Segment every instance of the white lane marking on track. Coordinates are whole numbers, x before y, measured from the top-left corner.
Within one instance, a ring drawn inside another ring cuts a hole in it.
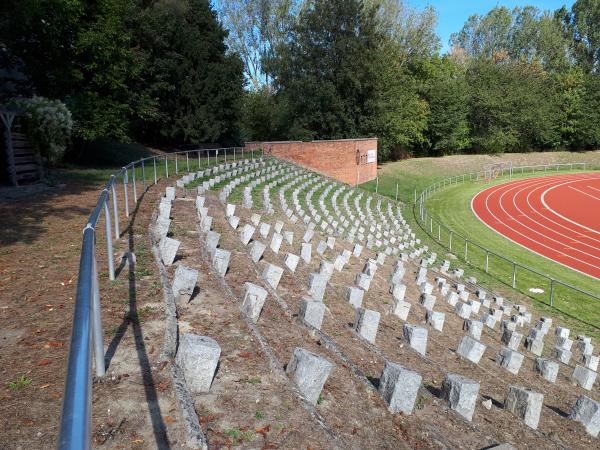
[[[515,221],[521,226],[534,233],[533,236],[536,234],[547,240],[551,241],[557,244],[581,254],[592,258],[596,260],[600,261],[600,256],[588,253],[567,244],[561,240],[558,240],[541,233],[522,222],[517,219],[504,208],[504,198],[506,194],[517,189],[516,193],[513,192],[511,197],[514,205],[516,196],[531,186],[527,186],[523,187],[519,186],[519,187],[504,190],[500,196],[498,204],[505,215]],[[525,238],[537,243],[549,249],[557,252],[567,257],[569,257],[582,263],[593,267],[600,268],[600,266],[596,266],[586,261],[581,260],[556,249],[554,245],[547,245],[534,239],[530,235],[524,234],[513,228],[509,227],[510,228]]]
[[[554,248],[540,242],[524,234],[504,223],[493,213],[489,207],[488,199],[490,195],[487,195],[485,199],[485,205],[488,212],[493,218],[497,220],[505,226],[513,231],[527,240],[539,244],[540,246],[564,256],[568,258],[581,263],[584,265],[589,266],[595,269],[600,269],[600,266],[596,266],[573,256],[567,254]],[[546,257],[551,260],[558,262],[554,259],[550,257],[537,252],[526,246],[517,242],[518,244],[536,253]],[[506,237],[511,241],[516,242],[512,239],[511,239],[504,235]],[[512,189],[515,187],[511,187],[511,191]],[[568,267],[568,265],[562,264]],[[503,211],[507,214],[505,210]],[[592,277],[597,278],[592,275]],[[502,207],[500,202],[501,209]],[[572,267],[569,268],[573,269]]]
[[[537,210],[531,203],[530,199],[532,194],[552,183],[547,183],[541,184],[540,185],[531,190],[526,197],[527,205],[531,208],[532,212],[538,215],[547,221],[568,231],[571,232],[571,235],[567,235],[560,232],[553,228],[547,226],[536,220],[531,217],[527,217],[534,223],[550,231],[570,240],[571,242],[575,242],[595,250],[600,250],[600,247],[575,239],[574,236],[581,236],[582,234],[577,230],[566,226],[551,219]],[[583,234],[584,237],[600,244],[600,240]],[[513,203],[518,211],[522,211],[515,202],[516,195],[513,199]],[[548,210],[544,206],[542,210]]]
[[[538,252],[520,243],[505,235],[490,225],[489,223],[482,219],[474,207],[474,204],[477,197],[489,191],[492,193],[496,191],[497,186],[490,188],[481,191],[471,198],[471,209],[474,215],[479,219],[481,223],[492,231],[500,235],[511,242],[535,254],[552,262],[591,278],[595,280],[600,280],[600,277],[591,274],[559,261],[551,257]],[[503,222],[497,219],[496,223],[501,223]],[[487,196],[491,195],[489,192]],[[548,178],[554,178],[553,176]]]
[[[545,198],[548,192],[558,187],[574,182],[575,181],[569,181],[562,183],[558,184],[548,189],[542,194],[541,199],[543,205],[551,212],[557,216],[569,222],[579,226],[583,228],[596,234],[600,235],[600,232],[577,222],[559,213],[551,208],[550,207],[545,200]]]
[[[588,185],[589,186],[585,186],[596,191],[600,192],[600,189],[596,188],[592,186]]]
[[[568,186],[569,188],[581,193],[585,195],[600,201],[600,198],[592,195],[586,192],[576,188],[572,186]]]

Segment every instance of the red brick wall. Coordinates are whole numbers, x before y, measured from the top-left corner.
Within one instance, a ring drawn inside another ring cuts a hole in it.
[[[353,185],[375,179],[377,175],[377,156],[375,157],[375,162],[367,163],[367,150],[374,150],[377,155],[377,138],[370,138],[366,139],[354,139],[319,141],[304,142],[298,141],[270,142],[251,142],[245,143],[245,149],[263,149],[266,156],[267,154],[292,161],[300,165],[348,184]],[[362,161],[359,165],[356,161]]]

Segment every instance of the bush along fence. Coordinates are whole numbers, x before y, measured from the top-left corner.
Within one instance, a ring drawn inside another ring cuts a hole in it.
[[[141,200],[143,193],[162,178],[185,172],[201,170],[226,162],[232,162],[243,159],[264,157],[262,152],[240,148],[222,148],[218,149],[200,149],[144,158],[129,164],[111,176],[99,196],[97,203],[84,228],[71,338],[58,445],[59,450],[89,449],[91,445],[91,415],[92,369],[94,365],[96,377],[105,376],[104,344],[101,315],[101,303],[98,272],[97,241],[100,218],[104,216],[104,236],[106,243],[107,264],[109,281],[115,280],[115,271],[112,242],[121,238],[119,217],[129,220],[131,207]]]
[[[588,292],[558,279],[549,276],[487,248],[450,228],[434,217],[427,209],[427,200],[444,188],[471,182],[490,181],[490,171],[482,171],[452,176],[430,185],[419,194],[415,194],[413,213],[418,224],[433,240],[471,266],[484,271],[492,277],[532,298],[564,312],[562,307],[565,302],[589,302],[590,307],[600,307],[600,296],[596,293]],[[591,167],[586,163],[560,164],[510,167],[501,168],[493,178],[510,180],[515,176],[524,176],[563,171],[585,171]],[[543,290],[544,296],[540,293],[535,296],[528,289],[533,286],[547,287]],[[586,317],[576,317],[581,321],[598,329],[598,324],[586,322]]]

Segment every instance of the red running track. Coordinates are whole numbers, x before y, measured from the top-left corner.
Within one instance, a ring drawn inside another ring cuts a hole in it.
[[[510,240],[554,261],[595,278],[600,279],[600,173],[583,173],[570,175],[548,176],[511,182],[492,187],[479,192],[472,200],[472,208],[477,217],[488,226]]]

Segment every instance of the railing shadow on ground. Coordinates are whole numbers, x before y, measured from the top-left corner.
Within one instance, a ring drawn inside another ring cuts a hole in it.
[[[166,425],[163,418],[153,377],[150,361],[146,349],[143,332],[138,314],[136,276],[135,245],[135,241],[133,229],[141,203],[146,193],[144,192],[140,196],[131,217],[128,227],[121,235],[127,235],[128,243],[128,252],[124,257],[117,273],[121,273],[127,265],[128,287],[128,310],[109,345],[105,354],[105,365],[107,370],[117,350],[130,325],[133,335],[149,414],[151,419],[156,448],[163,450],[167,450],[171,448],[166,435]]]

